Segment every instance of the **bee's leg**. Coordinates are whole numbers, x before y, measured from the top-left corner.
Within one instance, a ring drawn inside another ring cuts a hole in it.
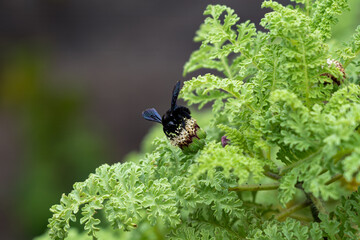
[[[170,139],[170,135],[168,131],[164,129],[164,132],[167,138]]]

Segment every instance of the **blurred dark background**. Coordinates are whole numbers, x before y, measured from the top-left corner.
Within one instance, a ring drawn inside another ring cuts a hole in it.
[[[213,1],[203,1],[184,0],[180,1],[116,0],[2,0],[0,4],[0,159],[0,239],[30,239],[43,233],[46,229],[50,206],[58,202],[62,193],[70,191],[75,181],[83,181],[98,165],[121,161],[125,154],[139,149],[141,140],[152,124],[142,119],[141,112],[148,107],[156,107],[161,114],[169,108],[171,91],[176,81],[188,79],[192,76],[182,77],[182,68],[193,50],[200,46],[191,40],[204,18],[202,14],[208,4],[225,4],[233,8],[243,21],[250,19],[258,26],[259,21],[267,10],[260,8],[262,1],[233,0]],[[290,3],[285,0],[281,3]]]

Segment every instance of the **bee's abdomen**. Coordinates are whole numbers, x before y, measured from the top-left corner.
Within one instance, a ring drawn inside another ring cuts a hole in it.
[[[188,119],[184,118],[185,123],[184,127],[181,127],[170,139],[171,143],[175,146],[179,146],[182,150],[183,148],[188,146],[193,142],[193,138],[198,138],[199,140],[199,135],[198,137],[197,133],[200,128],[197,124],[195,119],[192,118]]]

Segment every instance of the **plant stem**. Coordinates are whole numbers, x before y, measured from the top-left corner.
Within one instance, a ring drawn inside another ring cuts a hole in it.
[[[325,185],[329,185],[334,182],[342,178],[343,175],[341,174],[337,174],[335,175],[329,180],[325,183]]]
[[[309,16],[310,16],[310,12],[309,9],[310,7],[309,0],[306,0],[305,9],[306,7],[306,15]]]
[[[276,59],[274,59],[273,69],[272,84],[271,91],[272,93],[275,89],[276,81],[276,63],[277,65]]]
[[[304,67],[304,71],[305,87],[305,97],[306,106],[309,107],[310,107],[310,80],[308,74],[308,69],[306,59],[306,54],[304,45],[306,44],[304,42],[301,38],[301,40],[302,46],[301,44],[302,50],[302,59]]]
[[[329,214],[322,202],[321,199],[319,199],[313,196],[313,194],[309,193],[311,194],[307,194],[308,198],[310,198],[310,199],[312,203],[316,208],[318,212],[319,213],[327,215]],[[334,235],[335,239],[340,240],[341,240],[341,237],[337,234]],[[317,217],[319,220],[320,221],[319,217],[317,215]]]
[[[253,113],[254,113],[258,112],[250,105],[246,103],[245,102],[245,106],[249,108]]]
[[[334,159],[334,164],[336,164],[340,161],[347,157],[348,156],[352,154],[353,150],[354,149],[345,149],[347,150],[343,150],[338,153],[333,157]]]
[[[226,72],[229,78],[232,79],[233,77],[230,69],[228,64],[227,63],[224,56],[223,58],[222,56],[221,61],[222,65],[223,65]]]
[[[313,219],[309,217],[298,214],[292,214],[290,215],[289,216],[289,217],[300,221],[308,223],[313,221]]]
[[[271,184],[258,184],[242,185],[237,187],[231,188],[229,188],[229,191],[256,191],[269,190],[273,190],[279,188],[280,184],[281,183],[273,183]]]
[[[291,207],[286,209],[275,217],[278,220],[282,220],[293,213],[299,210],[309,206],[312,203],[309,201],[304,201],[304,202],[294,205]]]
[[[274,180],[278,180],[282,177],[281,176],[277,174],[270,171],[266,171],[265,173],[264,171],[264,175]]]
[[[312,202],[316,207],[319,212],[320,213],[325,214],[327,215],[328,213],[321,200],[313,196],[313,194],[309,193],[308,195]]]

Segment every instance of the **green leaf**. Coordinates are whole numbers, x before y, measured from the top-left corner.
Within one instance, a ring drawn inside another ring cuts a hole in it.
[[[338,22],[337,16],[341,15],[345,10],[349,10],[349,6],[347,2],[347,0],[323,0],[321,1],[315,1],[313,9],[312,19],[313,21],[313,27],[319,29],[324,38],[330,38],[331,36],[331,27]]]
[[[202,153],[197,159],[199,164],[192,167],[191,171],[194,177],[200,176],[202,174],[207,172],[210,178],[212,178],[214,173],[213,170],[218,167],[221,167],[226,177],[231,177],[229,176],[234,175],[239,178],[238,182],[241,183],[247,181],[251,174],[254,179],[258,179],[262,177],[263,167],[264,163],[259,159],[248,156],[242,154],[237,147],[228,145],[224,149],[221,145],[214,142],[210,142],[202,151]],[[234,165],[234,159],[236,159],[236,163]]]

